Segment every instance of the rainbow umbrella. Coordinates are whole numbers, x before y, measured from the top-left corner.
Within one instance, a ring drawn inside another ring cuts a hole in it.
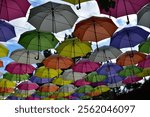
[[[4,45],[0,43],[0,57],[6,57],[8,55],[9,51]]]

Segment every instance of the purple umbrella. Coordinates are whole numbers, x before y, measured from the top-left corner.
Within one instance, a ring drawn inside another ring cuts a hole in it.
[[[131,84],[139,81],[143,79],[144,78],[133,76],[129,76],[127,77],[123,80],[124,85],[125,84]]]
[[[98,68],[96,72],[101,75],[111,75],[115,74],[120,71],[123,70],[123,67],[118,65],[114,63],[105,63],[107,64],[103,64],[100,68]]]
[[[142,42],[146,41],[148,36],[149,36],[150,33],[139,27],[135,26],[131,27],[128,27],[124,28],[121,30],[115,33],[112,37],[110,42],[110,46],[112,46],[118,48],[133,47]]]
[[[16,87],[20,90],[34,90],[38,88],[39,86],[35,83],[30,82],[32,81],[25,81],[21,83]]]
[[[52,81],[54,79],[50,78],[52,79],[48,78],[42,78],[35,76],[31,76],[29,80],[34,83],[41,84],[48,83]]]
[[[147,59],[143,61],[138,63],[138,67],[145,68],[150,68],[150,58],[147,58]]]
[[[7,23],[4,21],[0,20],[0,41],[6,42],[7,41],[11,39],[12,38],[16,37],[15,31],[13,26],[11,24]]]

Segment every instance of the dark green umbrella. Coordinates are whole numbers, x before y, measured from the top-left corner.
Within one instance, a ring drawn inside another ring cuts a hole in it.
[[[139,48],[140,53],[141,52],[148,53],[149,55],[150,51],[150,37],[146,42],[142,43],[138,46]]]

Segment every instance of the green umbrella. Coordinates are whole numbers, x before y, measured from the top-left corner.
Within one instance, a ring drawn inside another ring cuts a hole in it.
[[[100,82],[106,79],[106,76],[104,75],[100,75],[96,73],[98,72],[93,72],[89,73],[86,77],[85,75],[85,80],[91,82]]]
[[[29,76],[29,75],[26,74],[22,75],[13,74],[9,73],[5,73],[3,76],[5,80],[6,79],[12,81],[20,81],[18,82],[28,80]]]
[[[93,87],[92,87],[89,85],[85,85],[80,87],[75,91],[78,93],[88,93],[93,91]]]
[[[143,69],[136,66],[131,65],[133,66],[128,66],[123,69],[125,70],[120,71],[119,74],[121,76],[127,77],[128,76],[132,76],[136,74],[141,73]]]
[[[39,32],[35,30],[31,30],[33,31],[28,31],[22,34],[21,35],[19,40],[18,43],[22,45],[25,49],[30,50],[36,50],[40,51],[49,49],[54,48],[55,48],[55,47],[58,43],[59,42],[52,33],[44,32]],[[38,56],[39,58],[39,55]]]
[[[150,51],[150,38],[145,42],[140,44],[139,47],[139,51],[141,52],[148,53],[149,55]]]

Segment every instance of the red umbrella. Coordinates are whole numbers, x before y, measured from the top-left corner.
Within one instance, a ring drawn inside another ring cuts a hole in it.
[[[20,63],[12,62],[8,64],[5,69],[6,70],[10,73],[15,74],[27,74],[34,73],[32,72],[36,69],[32,66],[33,65]]]
[[[133,76],[129,76],[122,81],[124,84],[130,84],[134,83],[143,79],[144,78]]]
[[[1,5],[0,10],[0,19],[4,19],[8,21],[12,20],[17,18],[26,16],[27,11],[30,6],[30,2],[29,4],[28,0],[0,0],[0,7]]]

